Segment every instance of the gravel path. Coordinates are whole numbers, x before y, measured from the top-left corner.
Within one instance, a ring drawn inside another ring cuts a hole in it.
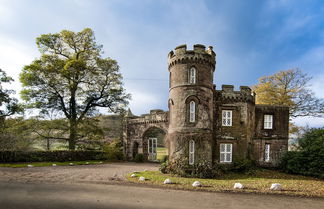
[[[126,162],[124,163],[112,163],[96,165],[65,166],[49,167],[15,168],[10,168],[0,167],[0,181],[5,182],[32,182],[39,183],[37,182],[56,183],[63,183],[86,182],[98,182],[117,181],[121,181],[125,180],[125,174],[135,171],[152,170],[158,170],[158,164],[148,163],[136,163]]]

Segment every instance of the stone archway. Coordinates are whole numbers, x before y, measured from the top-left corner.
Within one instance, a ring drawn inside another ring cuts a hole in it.
[[[166,135],[168,131],[168,124],[169,112],[165,112],[161,110],[151,110],[150,114],[146,114],[139,116],[130,115],[125,118],[125,124],[123,133],[123,137],[124,151],[126,158],[130,160],[134,159],[133,153],[136,146],[135,142],[139,143],[138,144],[138,154],[144,154],[144,159],[148,160],[148,148],[149,138],[157,138],[156,143],[157,147],[161,147],[167,148],[168,144]],[[159,133],[164,135],[163,140],[163,144],[160,138],[155,136],[154,133],[159,134]],[[161,151],[161,149],[158,150]]]
[[[166,135],[167,135],[166,131],[158,127],[154,126],[152,126],[145,130],[143,134],[142,139],[143,154],[145,159],[149,161],[164,161],[168,156],[168,146],[167,139]]]

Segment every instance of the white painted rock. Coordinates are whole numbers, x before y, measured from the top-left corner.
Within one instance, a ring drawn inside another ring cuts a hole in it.
[[[75,165],[73,163],[69,163],[70,166]]]
[[[271,185],[270,190],[273,190],[278,191],[282,190],[282,188],[281,184],[277,183],[275,183]]]
[[[98,163],[102,164],[104,162],[101,161]]]
[[[166,180],[165,178],[164,184],[172,184],[172,182],[168,177]]]
[[[133,178],[136,177],[136,174],[131,174],[132,179]]]
[[[54,165],[54,167],[58,165],[54,164],[52,164],[53,167]]]
[[[139,179],[139,181],[145,181],[145,177],[141,176]]]
[[[31,165],[27,165],[27,167],[28,167],[30,168],[35,166]]]
[[[235,183],[234,185],[234,189],[242,189],[245,187],[240,183]]]
[[[88,163],[90,162],[86,162],[86,165],[90,164]]]
[[[195,181],[192,185],[194,187],[201,187],[202,185],[199,181]]]

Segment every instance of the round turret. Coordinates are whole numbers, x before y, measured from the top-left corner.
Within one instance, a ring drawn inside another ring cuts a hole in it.
[[[212,163],[212,151],[213,119],[213,75],[216,63],[215,58],[216,55],[211,46],[206,50],[205,45],[195,44],[192,51],[187,49],[186,45],[182,45],[175,48],[175,50],[170,52],[168,56],[168,69],[170,73],[169,100],[169,105],[170,117],[169,122],[168,137],[170,144],[170,161],[174,163],[178,159],[188,159],[187,163],[191,165],[203,161]]]

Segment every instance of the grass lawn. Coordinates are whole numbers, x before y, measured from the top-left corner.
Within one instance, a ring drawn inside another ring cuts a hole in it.
[[[157,147],[157,160],[162,161],[164,157],[168,155],[168,151],[167,148],[163,147]]]
[[[75,161],[57,162],[39,162],[21,163],[0,163],[0,167],[7,167],[16,168],[27,167],[27,165],[33,165],[34,167],[38,167],[51,166],[54,164],[56,164],[58,166],[69,166],[71,162],[73,165],[90,165],[106,163],[108,162],[100,161],[89,160],[89,161]],[[88,162],[88,164],[86,163]]]
[[[163,187],[179,189],[208,191],[227,192],[259,193],[268,194],[282,194],[298,196],[319,197],[324,197],[324,180],[308,177],[287,174],[272,170],[260,169],[252,175],[232,173],[234,174],[226,174],[220,178],[210,179],[185,178],[174,176],[167,174],[163,174],[158,171],[153,171],[137,172],[135,178],[130,177],[131,174],[127,175],[127,179],[131,182],[144,184],[157,185]],[[273,191],[269,189],[272,183],[279,183],[283,186],[283,191]],[[245,188],[240,190],[232,188],[236,182],[243,184]],[[192,183],[197,180],[202,183],[203,187],[192,187]],[[172,179],[173,184],[164,185],[163,183],[166,178]],[[141,183],[137,178],[143,175],[147,180]]]

